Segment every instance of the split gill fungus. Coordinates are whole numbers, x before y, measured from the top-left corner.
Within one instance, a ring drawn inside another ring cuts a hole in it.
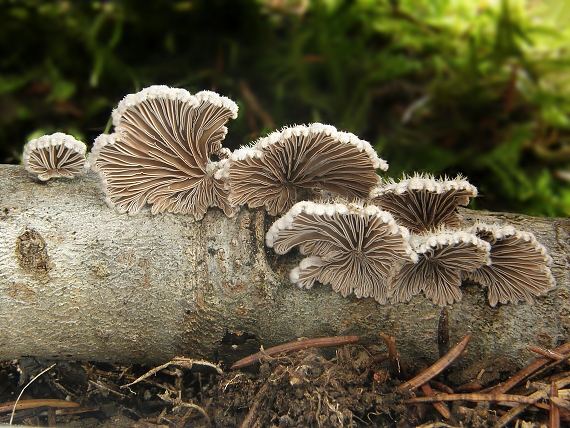
[[[62,133],[54,133],[54,134],[42,136],[36,139],[31,140],[25,145],[22,160],[27,171],[37,176],[40,181],[47,181],[53,178],[71,178],[86,171],[86,158],[85,154],[87,149],[86,145],[72,136]]]
[[[192,215],[198,220],[203,218],[209,206],[220,207],[229,217],[235,213],[228,200],[228,193],[222,181],[214,177],[219,163],[211,158],[223,159],[229,155],[229,150],[222,147],[221,143],[228,131],[224,124],[231,118],[236,118],[238,109],[234,102],[213,92],[203,91],[193,95],[183,89],[176,89],[163,86],[152,86],[134,94],[126,96],[113,112],[114,134],[98,136],[89,160],[91,166],[100,172],[105,188],[108,203],[122,213],[136,214],[147,203],[152,204],[152,214],[165,211]]]
[[[517,230],[508,225],[478,225],[463,228],[457,208],[477,196],[477,189],[460,175],[452,179],[419,174],[382,182],[377,170],[387,171],[388,164],[380,158],[370,144],[349,133],[339,131],[332,126],[316,123],[285,128],[233,152],[221,146],[227,132],[226,123],[237,116],[238,106],[229,99],[208,90],[191,95],[188,91],[159,85],[126,96],[112,113],[114,133],[99,135],[86,162],[84,144],[60,132],[33,140],[26,145],[23,160],[27,170],[42,180],[58,177],[72,177],[90,168],[98,172],[102,180],[107,203],[121,213],[136,214],[148,203],[152,214],[167,212],[192,215],[196,220],[202,219],[209,207],[218,207],[231,217],[246,203],[250,208],[263,207],[272,216],[283,215],[273,223],[266,235],[266,244],[278,254],[285,254],[295,247],[306,257],[290,273],[291,282],[302,288],[310,288],[317,282],[330,285],[343,296],[370,297],[382,304],[407,302],[420,293],[438,305],[447,305],[462,299],[461,280],[468,279],[488,288],[490,306],[523,301],[530,303],[553,288],[555,282],[550,270],[551,258],[532,233]]]
[[[466,206],[471,198],[477,196],[477,189],[459,174],[455,179],[442,178],[436,179],[429,174],[417,174],[413,176],[404,176],[398,183],[392,179],[372,191],[371,196],[372,203],[387,211],[391,212],[399,223],[414,233],[437,230],[441,225],[450,228],[456,228],[460,226],[460,219],[456,211],[459,205]]]
[[[392,264],[405,260],[412,263],[417,261],[417,256],[408,243],[409,235],[407,229],[397,225],[392,215],[373,206],[362,206],[355,204],[319,204],[305,201],[295,204],[288,213],[273,224],[266,235],[266,245],[274,248],[276,253],[283,254],[298,246],[301,253],[308,256],[291,273],[291,281],[303,288],[311,288],[315,281],[331,284],[333,289],[345,297],[352,293],[357,297],[372,297],[380,303],[386,303],[388,296],[387,280]]]
[[[472,271],[482,266],[490,264],[490,246],[487,242],[468,232],[442,229],[434,233],[429,232],[418,235],[412,235],[410,239],[411,246],[418,255],[418,263],[407,262],[395,269],[390,280],[390,293],[392,297],[392,302],[407,302],[415,295],[423,291],[425,297],[432,300],[434,304],[443,306],[460,300],[462,295],[460,288],[462,273]]]
[[[468,230],[491,245],[490,264],[482,266],[470,272],[463,272],[462,276],[488,288],[488,296],[489,304],[494,308],[498,303],[505,304],[509,302],[516,303],[523,300],[532,305],[535,298],[551,290],[556,285],[550,269],[552,260],[544,246],[538,242],[532,233],[517,230],[511,226],[488,225],[483,223],[479,223]]]
[[[348,200],[365,199],[369,196],[370,191],[379,184],[380,178],[376,173],[376,169],[387,170],[388,164],[380,158],[370,144],[350,133],[337,131],[333,126],[314,123],[308,126],[301,125],[283,129],[257,141],[254,145],[237,150],[227,160],[216,177],[228,179],[232,204],[237,205],[247,204],[250,208],[264,207],[270,215],[282,215],[296,203],[306,198],[314,199],[327,195],[340,196]]]

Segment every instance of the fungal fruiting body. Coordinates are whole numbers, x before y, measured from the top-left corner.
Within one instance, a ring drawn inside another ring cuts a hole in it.
[[[351,133],[337,131],[334,127],[317,123],[307,126],[301,125],[283,129],[257,141],[253,146],[234,151],[216,177],[227,177],[231,191],[231,202],[235,205],[243,205],[247,203],[251,208],[264,206],[270,215],[279,215],[285,213],[297,202],[306,198],[318,198],[323,193],[337,195],[349,200],[366,199],[372,189],[381,183],[375,169],[387,170],[388,164],[379,157],[369,143],[361,140]]]
[[[405,262],[396,269],[389,281],[389,292],[393,302],[407,302],[415,295],[423,291],[426,298],[430,299],[436,304],[441,306],[461,300],[462,294],[460,288],[463,271],[470,272],[490,263],[490,244],[473,234],[463,231],[451,231],[442,229],[432,233],[426,233],[419,235],[411,235],[410,244],[419,257],[418,263]]]
[[[455,228],[459,227],[460,220],[456,211],[457,205],[467,205],[470,198],[477,196],[477,189],[461,176],[457,176],[455,179],[435,179],[432,175],[416,174],[411,177],[405,177],[396,183],[393,179],[371,191],[372,203],[392,214],[398,223],[409,229],[412,233],[421,233],[427,231],[435,231],[440,227]]]
[[[167,212],[191,214],[197,219],[201,219],[209,206],[218,206],[228,215],[232,215],[236,210],[229,205],[227,190],[223,181],[214,177],[219,165],[212,157],[223,159],[229,157],[229,150],[221,146],[227,132],[225,124],[230,118],[237,118],[238,107],[232,100],[209,91],[203,91],[193,95],[183,89],[176,89],[165,86],[152,86],[135,94],[127,95],[113,112],[114,133],[109,135],[103,134],[96,139],[89,161],[93,168],[99,171],[104,183],[108,203],[121,212],[136,214],[146,202],[152,205],[152,213]]]
[[[523,300],[529,303],[533,303],[535,297],[546,293],[556,285],[549,267],[552,261],[545,247],[538,242],[532,233],[517,230],[511,226],[490,225],[478,223],[469,230],[491,245],[491,264],[482,266],[470,272],[466,272],[463,276],[488,288],[488,297],[489,303],[493,308],[498,303],[504,304],[509,302],[516,303]]]
[[[417,256],[408,243],[409,235],[405,228],[398,226],[390,214],[373,206],[360,206],[356,204],[320,204],[304,201],[296,204],[281,218],[272,225],[266,236],[266,245],[274,248],[276,253],[283,254],[298,246],[301,253],[308,256],[290,274],[291,281],[300,287],[310,288],[316,280],[324,284],[330,283],[333,289],[346,297],[353,292],[358,297],[372,297],[382,304],[387,303],[387,277],[393,264],[406,260],[412,263],[417,260]]]
[[[272,225],[266,236],[266,244],[282,255],[297,246],[306,257],[290,274],[291,281],[303,288],[311,288],[315,282],[328,283],[343,296],[372,297],[379,302],[405,302],[421,292],[439,306],[461,300],[461,279],[469,279],[488,287],[489,304],[525,301],[529,303],[554,287],[555,281],[550,270],[551,258],[532,233],[517,231],[514,227],[478,224],[462,232],[456,206],[468,204],[470,198],[477,196],[477,189],[463,177],[435,179],[432,175],[418,174],[383,183],[375,170],[388,170],[388,164],[380,158],[369,143],[331,126],[316,123],[285,128],[232,153],[221,145],[227,133],[226,122],[237,117],[238,107],[233,101],[208,90],[194,95],[185,90],[159,85],[126,96],[112,113],[114,132],[97,137],[89,159],[85,158],[86,145],[67,134],[57,133],[32,140],[25,146],[23,161],[27,170],[42,180],[58,177],[72,177],[91,168],[98,171],[103,181],[107,202],[121,212],[135,214],[148,202],[153,214],[165,211],[192,215],[200,221],[210,206],[220,207],[229,217],[242,205],[265,208],[270,215],[286,214]],[[342,197],[343,203],[314,203],[303,199],[331,198]],[[371,205],[361,205],[360,201],[369,201]]]
[[[25,167],[28,172],[37,175],[39,180],[46,181],[52,178],[71,178],[86,171],[86,145],[72,136],[62,133],[55,133],[50,135],[45,135],[29,141],[25,146],[22,158]]]

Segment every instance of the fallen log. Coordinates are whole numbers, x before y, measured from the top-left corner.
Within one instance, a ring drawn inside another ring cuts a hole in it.
[[[0,361],[27,356],[50,359],[113,361],[125,363],[161,363],[179,355],[223,362],[229,365],[245,355],[301,337],[360,335],[363,345],[381,344],[380,332],[397,338],[399,352],[404,360],[433,362],[438,359],[438,326],[442,309],[420,295],[405,304],[380,305],[372,299],[344,298],[328,286],[318,285],[306,291],[289,284],[288,271],[299,260],[296,255],[277,256],[264,243],[265,232],[274,220],[262,211],[243,209],[231,219],[217,209],[210,209],[204,219],[198,223],[189,216],[170,214],[151,215],[149,208],[134,216],[119,214],[106,205],[98,176],[92,172],[72,180],[63,179],[40,182],[21,167],[0,165]],[[570,223],[567,219],[535,218],[517,214],[473,212],[465,209],[462,214],[466,226],[478,219],[488,223],[507,222],[520,229],[533,232],[554,258],[552,269],[558,288],[530,304],[488,306],[485,289],[475,284],[463,283],[463,300],[447,307],[446,329],[450,332],[449,348],[467,334],[473,335],[465,361],[476,361],[490,356],[505,357],[520,365],[534,355],[525,348],[532,343],[549,349],[569,339],[570,307],[568,266]]]

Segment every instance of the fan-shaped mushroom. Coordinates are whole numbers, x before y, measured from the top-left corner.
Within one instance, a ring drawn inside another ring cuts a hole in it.
[[[309,288],[317,281],[331,284],[334,290],[346,296],[353,292],[358,297],[374,297],[379,303],[386,303],[387,297],[386,279],[392,265],[405,259],[411,263],[418,259],[408,243],[409,236],[406,229],[397,225],[390,214],[373,206],[362,207],[355,204],[320,204],[304,201],[296,204],[281,218],[274,223],[266,235],[266,244],[282,255],[298,245],[300,252],[310,256],[302,261],[291,273],[291,281],[302,287]]]
[[[46,181],[52,178],[57,178],[62,177],[71,178],[86,171],[86,145],[72,136],[62,133],[55,133],[50,135],[45,135],[36,139],[30,140],[25,146],[22,158],[25,167],[27,171],[38,176],[39,180]]]
[[[379,158],[369,143],[361,140],[352,134],[338,131],[332,126],[315,123],[308,126],[296,126],[272,133],[256,142],[252,147],[243,148],[234,152],[217,175],[227,177],[231,188],[231,203],[237,205],[247,204],[251,207],[265,207],[269,214],[276,215],[286,212],[293,204],[304,199],[314,199],[321,192],[332,193],[350,200],[367,198],[371,190],[378,185],[380,180],[375,170],[379,168],[385,171],[388,167],[387,163]]]
[[[415,233],[421,233],[425,231],[436,231],[441,225],[450,228],[455,228],[459,226],[459,218],[456,211],[457,205],[465,205],[469,204],[469,198],[477,196],[477,189],[460,175],[452,180],[446,178],[435,179],[432,175],[416,174],[412,177],[405,177],[398,182],[391,180],[387,183],[376,188],[371,192],[372,203],[389,212],[393,215],[397,222]]]
[[[436,232],[410,236],[410,244],[419,257],[419,261],[415,263],[405,262],[395,269],[389,281],[389,293],[392,297],[392,302],[405,302],[423,290],[425,296],[440,306],[452,303],[461,299],[462,295],[460,288],[462,271],[471,271],[489,263],[490,245],[485,241],[478,238],[473,234],[462,231],[448,231],[442,229]]]
[[[201,219],[209,206],[221,207],[228,216],[236,211],[228,204],[228,193],[222,181],[213,177],[219,165],[215,158],[221,159],[229,156],[229,150],[222,148],[221,142],[228,131],[224,125],[229,119],[237,117],[238,106],[229,99],[207,90],[193,95],[183,89],[176,89],[163,86],[152,86],[137,93],[126,96],[112,113],[115,133],[108,135],[103,134],[97,138],[89,161],[100,173],[104,182],[108,202],[117,208],[119,212],[137,213],[146,202],[152,204],[152,214],[167,211],[177,213],[191,213],[197,219]]]
[[[483,266],[463,275],[465,279],[470,279],[488,288],[488,296],[489,304],[494,307],[498,303],[518,302],[524,300],[528,303],[533,303],[535,297],[546,293],[555,286],[555,280],[549,268],[552,260],[545,247],[538,242],[532,233],[520,231],[511,226],[490,225],[478,223],[469,230],[481,239],[491,243],[491,264]]]

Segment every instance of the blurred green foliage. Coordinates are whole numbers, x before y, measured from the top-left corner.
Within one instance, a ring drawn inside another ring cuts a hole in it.
[[[68,132],[88,143],[109,128],[110,111],[124,95],[153,84],[166,84],[196,91],[209,88],[233,99],[240,105],[240,118],[230,123],[226,143],[231,149],[284,125],[320,121],[354,133],[371,142],[391,165],[388,175],[395,177],[416,171],[453,175],[461,171],[479,188],[482,196],[474,201],[475,207],[553,216],[570,216],[570,24],[570,2],[559,0],[204,0],[143,2],[132,0],[84,1],[0,0],[0,162],[18,163],[23,144],[32,137],[57,131]]]

